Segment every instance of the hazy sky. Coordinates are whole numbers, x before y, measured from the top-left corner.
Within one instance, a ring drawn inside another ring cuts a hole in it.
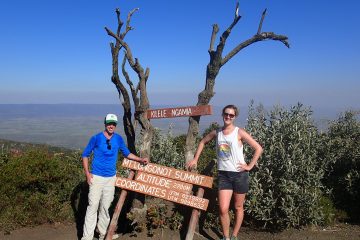
[[[131,47],[134,57],[138,58],[143,67],[149,67],[151,72],[148,82],[148,89],[151,104],[196,105],[197,95],[204,88],[206,66],[209,61],[208,49],[213,24],[218,23],[220,30],[217,39],[233,20],[236,0],[184,0],[180,1],[158,0],[108,0],[104,1],[84,0],[64,0],[60,1],[36,0],[31,1],[17,0],[0,2],[0,103],[119,103],[116,89],[110,80],[111,74],[111,56],[109,43],[114,40],[105,33],[104,26],[116,31],[116,19],[115,8],[119,6],[124,22],[129,11],[137,7],[141,8],[132,17],[132,25],[135,29],[127,34],[126,40]],[[291,48],[286,48],[282,43],[275,41],[259,42],[244,49],[222,68],[216,80],[216,94],[210,104],[217,105],[232,103],[239,105],[247,105],[251,98],[266,105],[281,104],[286,106],[295,104],[299,101],[309,106],[336,108],[360,108],[360,29],[360,0],[341,0],[241,0],[240,5],[240,14],[242,18],[234,29],[228,40],[224,54],[228,53],[233,47],[254,35],[257,30],[262,11],[268,9],[262,31],[270,31],[288,36]]]

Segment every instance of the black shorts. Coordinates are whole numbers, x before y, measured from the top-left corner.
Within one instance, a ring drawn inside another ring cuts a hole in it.
[[[236,193],[243,194],[243,193],[247,193],[249,189],[249,175],[248,171],[239,172],[223,171],[218,171],[218,189],[221,190],[226,190],[224,189],[232,190]]]

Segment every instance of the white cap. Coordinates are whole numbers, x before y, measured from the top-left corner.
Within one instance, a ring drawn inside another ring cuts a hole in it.
[[[116,115],[114,114],[107,114],[105,118],[105,124],[112,123],[113,123],[117,124],[118,120]]]

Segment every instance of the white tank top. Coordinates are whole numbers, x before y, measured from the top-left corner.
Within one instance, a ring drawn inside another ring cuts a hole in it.
[[[223,134],[221,129],[217,130],[216,147],[217,156],[218,170],[227,171],[240,172],[244,170],[238,170],[237,167],[240,163],[245,163],[243,151],[243,146],[238,140],[238,133],[239,129],[237,126],[231,133],[227,135]]]

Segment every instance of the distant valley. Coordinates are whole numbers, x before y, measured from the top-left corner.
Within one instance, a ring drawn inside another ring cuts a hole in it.
[[[122,114],[122,106],[114,104],[0,104],[0,139],[7,139],[15,141],[34,143],[43,143],[55,146],[64,147],[74,149],[83,149],[92,135],[103,130],[103,118],[108,113],[116,113],[121,120]],[[151,120],[152,124],[166,133],[171,125],[173,135],[186,134],[188,126],[188,117],[181,118],[159,119]],[[200,129],[201,133],[213,122],[221,123],[221,107],[213,107],[213,115],[203,116],[200,122]],[[314,117],[318,124],[324,124],[330,119],[335,119],[338,113],[322,110],[314,110]],[[247,107],[240,106],[240,117],[237,124],[244,127],[246,123],[247,113]],[[117,131],[123,135],[122,125],[118,125]],[[175,106],[155,106],[152,108],[173,107]]]

